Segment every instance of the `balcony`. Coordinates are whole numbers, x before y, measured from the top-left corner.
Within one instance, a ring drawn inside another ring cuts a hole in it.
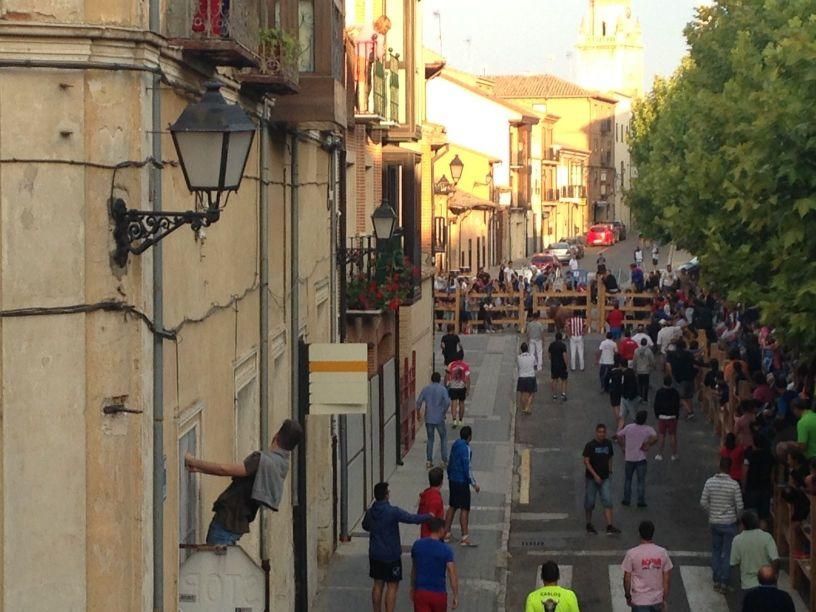
[[[298,125],[308,129],[330,130],[347,127],[350,94],[345,87],[353,87],[353,82],[349,77],[350,64],[347,60],[347,47],[344,31],[345,20],[339,2],[314,2],[314,14],[300,20],[300,41],[308,40],[300,60],[297,95],[279,97],[272,111],[272,119],[285,124]]]
[[[279,28],[261,29],[259,48],[259,67],[245,70],[237,77],[243,88],[252,90],[262,93],[268,93],[280,95],[291,95],[299,92],[299,58],[301,50],[298,40],[295,36]]]
[[[382,57],[378,57],[378,48],[384,46],[384,42],[379,42],[376,34],[372,39],[355,42],[355,119],[361,123],[398,125],[400,116],[400,91],[399,54],[390,49]]]
[[[260,64],[257,52],[259,45],[259,36],[261,21],[259,1],[201,0],[168,0],[166,11],[166,34],[171,44],[182,48],[184,55],[201,59],[218,66],[256,67]]]
[[[586,188],[581,185],[571,185],[567,186],[560,187],[560,199],[564,200],[565,199],[579,199],[586,198]]]

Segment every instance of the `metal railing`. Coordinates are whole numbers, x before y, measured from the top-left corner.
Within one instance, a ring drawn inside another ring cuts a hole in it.
[[[400,123],[400,86],[399,63],[399,53],[394,53],[393,49],[389,49],[388,56],[388,78],[389,94],[388,103],[389,109],[388,118],[392,123]]]
[[[254,53],[259,47],[259,34],[261,22],[260,0],[168,0],[166,11],[166,33],[169,38],[198,40],[204,42],[209,41],[233,41]]]

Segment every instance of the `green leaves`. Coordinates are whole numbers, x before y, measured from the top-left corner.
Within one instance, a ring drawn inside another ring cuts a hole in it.
[[[632,126],[631,155],[639,174],[629,195],[633,214],[643,232],[661,240],[670,240],[702,257],[705,280],[735,299],[758,304],[791,345],[811,357],[816,357],[816,123],[812,119],[812,107],[816,94],[816,0],[718,0],[710,6],[699,8],[695,19],[686,29],[690,55],[671,79],[657,80],[651,93],[635,105]]]

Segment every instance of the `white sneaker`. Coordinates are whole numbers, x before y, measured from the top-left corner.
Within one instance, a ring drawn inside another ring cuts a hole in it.
[[[672,455],[671,457],[671,461],[677,461],[679,458],[679,456],[677,455]]]
[[[661,461],[663,460],[663,456],[660,454],[656,454],[654,458],[655,461]]]

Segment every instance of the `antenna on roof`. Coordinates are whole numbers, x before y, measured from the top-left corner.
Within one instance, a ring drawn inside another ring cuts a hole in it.
[[[438,24],[438,39],[439,49],[440,55],[443,55],[442,34],[442,25],[441,14],[438,9],[433,11],[433,15],[436,19]]]

